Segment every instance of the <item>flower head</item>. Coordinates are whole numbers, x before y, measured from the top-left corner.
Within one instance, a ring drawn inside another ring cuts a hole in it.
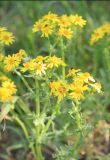
[[[106,24],[105,24],[99,27],[95,30],[91,36],[90,41],[90,45],[92,45],[101,39],[107,34],[110,34],[110,24],[108,23]]]
[[[59,28],[58,33],[57,31],[58,36],[62,37],[63,36],[67,38],[67,39],[71,39],[73,32],[70,28],[61,28],[63,27]]]
[[[84,98],[84,91],[87,91],[88,90],[88,86],[83,84],[79,82],[74,82],[70,85],[70,89],[72,92],[71,91],[69,95],[70,97],[70,98],[74,99],[76,101],[80,100]]]
[[[76,14],[77,15],[71,15],[70,18],[71,23],[75,25],[80,25],[78,26],[82,27],[86,25],[86,20],[83,19],[82,16],[80,16]]]
[[[6,45],[9,45],[13,43],[14,42],[14,38],[13,33],[6,31],[4,31],[0,33],[0,42]]]
[[[4,81],[2,76],[1,80],[2,78],[2,83],[0,87],[0,101],[7,101],[5,102],[10,101],[12,101],[14,97],[13,96],[16,92],[17,90],[15,85],[14,82],[13,83],[10,79],[6,78]]]
[[[41,30],[42,32],[41,38],[42,37],[48,37],[52,34],[52,30],[53,31],[51,26],[47,25],[45,26],[43,26]]]
[[[46,68],[47,70],[46,65],[46,64],[39,63],[35,63],[33,66],[32,70],[34,71],[36,75],[41,76],[46,74]]]
[[[74,77],[76,74],[77,73],[81,71],[80,69],[70,69],[68,72],[67,78],[68,77]]]
[[[24,57],[25,55],[25,51],[21,49],[20,51],[19,49],[19,52],[15,54],[11,55],[8,55],[8,56],[4,58],[4,65],[5,63],[4,69],[7,73],[8,72],[12,71],[18,67],[21,62],[21,61]]]
[[[54,55],[55,56],[52,56],[48,57],[46,61],[47,65],[47,68],[51,68],[55,67],[58,68],[60,66],[65,66],[66,64],[60,59],[62,58],[59,58]]]
[[[53,94],[56,98],[57,96],[59,103],[62,99],[63,101],[63,99],[67,94],[68,88],[66,82],[60,81],[52,81],[54,82],[50,82],[50,84],[51,94]]]

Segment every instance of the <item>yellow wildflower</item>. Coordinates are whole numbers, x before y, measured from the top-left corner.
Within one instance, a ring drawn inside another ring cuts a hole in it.
[[[63,99],[67,94],[68,88],[66,83],[61,81],[52,81],[54,82],[50,82],[51,94],[53,94],[56,98],[57,96],[59,103],[62,99],[63,101]]]
[[[96,29],[92,35],[90,41],[90,45],[92,45],[100,39],[102,39],[104,35],[104,34],[103,30],[99,28],[100,29]]]
[[[69,16],[65,15],[61,15],[63,16],[60,16],[58,25],[62,28],[66,27],[70,27],[71,26],[71,22],[69,18]]]
[[[101,89],[102,87],[100,83],[97,82],[93,84],[89,84],[99,93],[101,93]]]
[[[43,24],[42,20],[38,20],[40,21],[37,21],[34,25],[32,29],[33,32],[36,32],[41,31],[42,28],[44,24]]]
[[[41,76],[46,74],[46,68],[47,70],[46,65],[46,64],[35,63],[32,69],[35,73],[36,75]]]
[[[21,69],[22,72],[31,71],[34,64],[34,61],[32,60],[27,61],[29,62],[23,63],[23,67]]]
[[[0,33],[0,42],[6,45],[9,45],[13,43],[14,39],[13,33],[5,31],[4,31]]]
[[[59,37],[60,36],[63,36],[67,38],[67,39],[71,39],[73,32],[70,28],[64,28],[60,27],[57,33]]]
[[[80,16],[76,14],[77,15],[71,15],[70,18],[71,23],[75,25],[80,25],[78,26],[82,27],[86,25],[86,20],[83,19],[82,16]]]
[[[41,30],[42,32],[41,38],[42,37],[48,37],[52,34],[52,30],[53,31],[51,26],[47,25],[45,26],[43,26]]]
[[[21,49],[20,49],[18,53],[15,54],[16,60],[17,58],[19,62],[20,61],[26,56],[26,54],[25,50]]]
[[[105,24],[100,27],[104,33],[108,33],[106,34],[110,33],[110,23],[106,23],[108,24]]]
[[[6,80],[8,81],[4,81],[3,80],[2,85],[0,88],[0,100],[3,101],[9,101],[13,100],[13,96],[16,92],[16,87],[14,83],[10,80]]]
[[[110,34],[110,23],[106,23],[108,24],[105,24],[99,27],[95,30],[91,36],[90,41],[90,45],[92,45],[100,39],[102,39],[105,35],[106,34]]]
[[[37,56],[35,59],[36,62],[41,62],[45,60],[45,57],[41,56]]]
[[[10,79],[6,76],[2,75],[1,77],[0,75],[0,81],[6,81]]]
[[[4,70],[7,72],[11,71],[16,68],[19,64],[19,63],[16,59],[15,55],[13,54],[12,56],[8,55],[9,56],[5,57],[4,64],[5,62]]]
[[[71,98],[78,101],[79,100],[83,99],[84,97],[84,91],[88,90],[88,86],[87,85],[83,85],[82,83],[77,82],[73,82],[70,86],[70,90],[72,90],[72,92],[68,95],[70,95],[70,99]]]
[[[46,68],[47,70],[46,64],[41,63],[37,63],[36,60],[37,59],[33,59],[23,64],[23,66],[21,70],[23,72],[30,71],[31,73],[35,73],[36,75],[41,76],[46,74]]]
[[[77,73],[81,71],[80,69],[70,69],[68,72],[67,78],[68,77],[74,77],[76,74]]]
[[[47,65],[47,68],[51,68],[55,67],[58,68],[60,66],[65,66],[66,64],[60,59],[62,58],[59,58],[54,55],[55,56],[49,57],[48,58],[46,61]]]
[[[12,94],[16,93],[16,86],[13,84],[15,83],[9,80],[6,81],[4,81],[3,80],[2,85],[3,88],[7,88],[8,89],[10,94]]]
[[[84,83],[88,83],[89,81],[94,82],[95,82],[94,78],[89,74],[91,73],[86,72],[84,73],[79,73],[79,74],[75,79],[75,81],[78,81]]]
[[[18,67],[21,61],[25,55],[25,51],[21,49],[20,51],[19,49],[19,52],[15,54],[11,55],[13,56],[7,55],[9,56],[5,57],[4,62],[5,63],[4,70],[7,72],[9,72],[13,70]]]
[[[59,21],[58,15],[54,13],[50,12],[46,15],[42,17],[44,18],[41,19],[48,21],[50,21],[54,22],[54,23]]]

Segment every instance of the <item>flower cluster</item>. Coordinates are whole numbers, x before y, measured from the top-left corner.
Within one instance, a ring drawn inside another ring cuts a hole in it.
[[[10,55],[9,55],[6,57],[4,57],[4,62],[5,66],[4,64],[4,70],[7,72],[13,71],[14,69],[18,67],[21,62],[21,60],[25,57],[26,53],[23,49],[20,49],[18,53]]]
[[[7,31],[7,28],[3,27],[0,27],[0,44],[5,45],[9,45],[13,43],[15,38],[13,35],[13,33]]]
[[[58,68],[59,66],[63,66],[67,65],[60,59],[62,58],[59,58],[54,55],[55,56],[48,56],[42,57],[44,56],[38,56],[35,58],[30,60],[25,63],[23,63],[23,66],[21,70],[23,72],[29,71],[31,73],[35,74],[39,76],[42,76],[46,74],[46,70],[54,68]]]
[[[13,100],[14,96],[13,96],[16,92],[16,87],[13,81],[11,81],[8,77],[4,76],[0,76],[0,101],[4,102],[8,102]]]
[[[90,43],[90,45],[92,45],[97,42],[97,41],[101,39],[107,34],[109,34],[110,36],[110,23],[109,23],[102,25],[102,26],[97,28],[91,36]]]
[[[66,15],[58,16],[57,14],[49,12],[47,15],[43,16],[40,20],[36,21],[34,25],[32,30],[34,31],[32,32],[41,32],[41,37],[48,37],[53,34],[56,35],[58,35],[60,37],[66,37],[67,39],[71,39],[72,35],[73,35],[73,27],[76,26],[80,26],[81,28],[85,26],[86,24],[86,20],[83,19],[82,16],[80,16],[76,14],[77,15],[72,15],[68,16]]]
[[[51,82],[50,83],[51,94],[52,94],[59,99],[57,100],[59,101],[63,100],[64,97],[66,97],[73,100],[74,101],[79,101],[83,99],[84,99],[85,96],[84,96],[86,92],[93,93],[91,92],[96,92],[100,93],[101,91],[101,84],[97,82],[95,82],[94,78],[87,72],[83,73],[79,70],[81,69],[70,69],[68,73],[67,78],[70,78],[72,81],[70,84],[68,79],[64,81],[59,80]]]

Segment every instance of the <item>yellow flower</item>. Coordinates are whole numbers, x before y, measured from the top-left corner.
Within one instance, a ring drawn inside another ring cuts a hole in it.
[[[84,97],[84,91],[88,90],[88,86],[86,85],[81,84],[83,83],[77,82],[73,82],[70,86],[70,90],[71,90],[73,91],[69,94],[70,98],[71,98],[78,101],[79,100],[83,99]]]
[[[102,87],[100,83],[97,82],[93,84],[89,84],[99,93],[101,93],[101,89]]]
[[[58,15],[54,13],[50,12],[46,15],[42,17],[44,18],[41,19],[48,21],[50,21],[54,22],[54,23],[59,21]]]
[[[33,32],[36,32],[41,31],[42,28],[44,24],[43,24],[42,20],[38,20],[40,21],[37,21],[34,25],[32,29]]]
[[[16,59],[15,55],[13,54],[12,56],[8,55],[9,56],[5,57],[4,62],[5,63],[4,70],[7,72],[9,72],[15,69],[19,64],[19,63]]]
[[[76,74],[77,73],[81,71],[80,69],[70,69],[68,72],[67,78],[68,77],[74,77]]]
[[[27,61],[29,62],[23,63],[23,67],[21,69],[22,72],[31,71],[34,64],[34,61],[32,60]]]
[[[76,76],[75,81],[81,82],[84,83],[89,83],[89,81],[94,82],[95,82],[94,78],[89,74],[91,73],[86,72],[84,73],[79,73],[77,77]]]
[[[6,81],[10,79],[6,76],[2,75],[1,77],[0,75],[0,81]]]
[[[96,29],[95,30],[91,36],[90,41],[90,45],[92,45],[96,42],[101,39],[106,35],[104,34],[110,34],[110,23],[106,23],[108,24],[105,24],[101,26]]]
[[[1,52],[0,55],[0,63],[4,58],[4,56]]]
[[[69,16],[65,15],[63,15],[59,17],[59,21],[58,24],[61,28],[70,27],[71,26],[71,22]]]
[[[46,74],[46,68],[47,70],[46,65],[46,64],[35,63],[32,69],[35,73],[36,75],[41,76]]]
[[[62,58],[59,58],[54,55],[55,56],[49,57],[48,58],[46,61],[47,65],[47,68],[51,68],[55,67],[58,68],[60,66],[65,66],[66,64],[60,59]]]
[[[68,89],[67,84],[65,82],[61,81],[52,81],[54,82],[50,82],[50,84],[51,94],[53,94],[56,98],[57,96],[59,103],[62,99],[63,100],[64,97],[66,97]]]
[[[77,15],[71,15],[70,18],[71,23],[75,25],[80,25],[78,26],[82,27],[86,25],[86,20],[83,19],[82,16],[80,16],[76,14]]]
[[[99,28],[100,29],[96,29],[92,35],[90,41],[90,45],[92,45],[100,39],[102,39],[104,35],[104,34],[103,30]]]
[[[13,43],[14,42],[14,38],[13,33],[5,31],[4,31],[0,33],[0,42],[6,45],[9,45]]]
[[[16,60],[17,58],[19,62],[20,61],[21,63],[21,61],[26,55],[26,54],[25,50],[21,49],[20,49],[18,53],[15,54]]]
[[[9,94],[11,93],[9,93],[7,88],[0,87],[0,100],[3,101],[11,101],[13,99],[12,95]]]
[[[19,52],[15,54],[11,55],[13,56],[7,55],[9,56],[5,57],[4,62],[5,63],[4,70],[7,72],[13,71],[14,69],[18,67],[21,62],[21,61],[24,57],[26,53],[25,52],[25,51],[21,49],[20,51],[19,49]]]
[[[2,82],[2,86],[0,88],[0,101],[9,101],[13,100],[14,97],[13,96],[16,92],[16,87],[14,83],[9,79],[7,80]]]
[[[9,80],[8,81],[4,81],[2,82],[2,86],[3,88],[7,88],[10,94],[15,94],[16,92],[16,86],[13,84],[15,83]]]
[[[108,24],[105,24],[100,27],[104,33],[105,33],[109,34],[110,32],[110,23],[106,23]]]
[[[45,60],[45,57],[41,56],[37,56],[35,59],[36,62],[41,62]]]
[[[57,33],[59,37],[60,36],[63,36],[67,38],[67,39],[71,39],[73,32],[70,28],[64,28],[60,27]]]
[[[52,30],[53,31],[51,26],[47,25],[45,26],[43,26],[41,30],[42,32],[41,38],[42,37],[48,37],[52,34]]]

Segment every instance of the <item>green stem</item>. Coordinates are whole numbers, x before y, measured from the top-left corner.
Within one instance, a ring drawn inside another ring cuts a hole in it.
[[[52,123],[56,113],[59,106],[59,103],[57,103],[55,107],[54,111],[51,116],[51,118],[49,118],[49,119],[43,130],[42,129],[41,138],[44,134],[45,136],[45,134],[48,130],[51,124]]]
[[[43,160],[42,152],[41,148],[41,144],[40,133],[40,126],[38,125],[36,129],[37,129],[37,133],[36,142],[36,148],[38,159],[39,160]],[[36,88],[36,113],[39,118],[40,115],[40,92],[39,81],[37,80],[35,80]]]
[[[39,93],[40,95],[39,88],[39,81],[37,80],[35,81],[36,85],[36,113],[39,117],[40,113],[40,96]]]
[[[18,124],[19,124],[23,131],[28,142],[33,154],[35,158],[36,159],[37,159],[35,150],[33,145],[30,141],[29,139],[29,135],[25,125],[18,117],[14,115],[14,118]]]
[[[29,91],[34,94],[33,90],[31,88],[26,80],[21,74],[21,73],[15,70],[14,72],[20,77]]]
[[[73,148],[74,148],[75,151],[78,146],[81,140],[82,135],[81,132],[82,127],[81,124],[81,116],[79,111],[79,107],[77,103],[76,102],[76,106],[73,107],[75,116],[75,120],[77,125],[78,130],[76,140],[76,142]]]
[[[61,39],[61,53],[62,59],[64,62],[65,64],[65,57],[64,46],[63,39]],[[65,66],[62,66],[62,76],[64,80],[65,78]]]

